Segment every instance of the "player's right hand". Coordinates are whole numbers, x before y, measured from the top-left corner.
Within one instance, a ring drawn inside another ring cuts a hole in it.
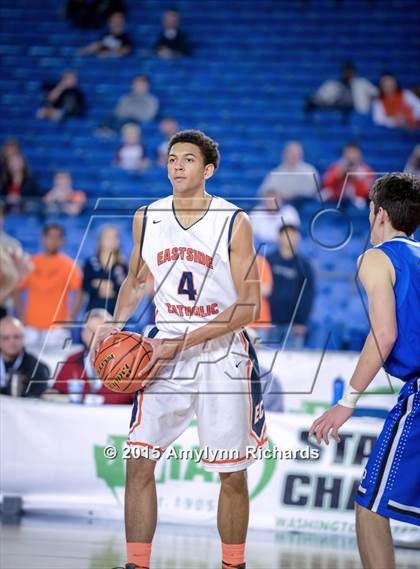
[[[98,349],[101,342],[106,339],[109,335],[117,333],[121,331],[119,328],[111,323],[105,323],[99,327],[92,342],[92,346],[91,347],[92,353],[95,353]]]

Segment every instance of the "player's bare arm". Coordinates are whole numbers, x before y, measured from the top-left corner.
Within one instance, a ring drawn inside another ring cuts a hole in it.
[[[252,229],[248,216],[243,211],[236,216],[233,227],[230,254],[230,261],[232,276],[237,295],[237,301],[218,315],[210,322],[183,337],[176,338],[170,341],[151,340],[154,350],[152,359],[144,370],[144,374],[151,378],[156,377],[159,371],[181,351],[240,329],[259,317],[261,300],[261,291],[259,273],[255,249],[253,244]]]
[[[358,277],[362,283],[367,293],[369,306],[369,315],[371,327],[350,382],[350,388],[357,394],[363,393],[371,383],[390,353],[397,337],[395,298],[393,286],[395,282],[395,271],[387,255],[378,249],[370,249],[359,258],[358,265]],[[319,444],[323,440],[328,444],[328,435],[330,431],[334,439],[339,442],[338,430],[352,415],[354,408],[337,404],[312,423],[309,434],[315,435]]]
[[[146,281],[150,271],[142,259],[140,254],[142,233],[144,216],[144,208],[140,208],[136,213],[133,220],[133,242],[134,244],[130,259],[128,274],[120,287],[112,322],[101,328],[97,338],[97,344],[99,343],[111,333],[120,331],[124,326],[128,319],[131,317],[143,296],[147,293]]]

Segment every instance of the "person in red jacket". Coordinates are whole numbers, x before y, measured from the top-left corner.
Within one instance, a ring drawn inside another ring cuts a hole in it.
[[[323,197],[328,200],[334,201],[338,201],[341,195],[343,199],[352,201],[357,207],[365,207],[369,197],[369,191],[375,179],[374,172],[364,161],[360,147],[354,143],[347,143],[343,149],[342,155],[341,159],[330,166],[324,176],[323,181]]]
[[[87,315],[85,323],[81,335],[84,348],[68,357],[62,366],[58,374],[53,388],[61,393],[67,394],[70,380],[79,379],[85,380],[83,391],[84,396],[91,394],[102,396],[104,404],[131,404],[133,401],[133,394],[116,393],[111,391],[103,385],[102,381],[97,376],[92,363],[90,348],[93,339],[99,327],[103,325],[106,321],[112,319],[111,315],[104,309],[92,309]]]

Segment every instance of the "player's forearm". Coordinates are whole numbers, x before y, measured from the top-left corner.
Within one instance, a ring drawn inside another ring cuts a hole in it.
[[[184,349],[187,349],[210,340],[217,338],[240,329],[250,323],[258,319],[260,311],[260,300],[248,300],[246,301],[238,301],[218,315],[214,319],[198,329],[188,334],[185,339]]]
[[[374,336],[371,330],[366,340],[355,370],[350,380],[350,384],[356,391],[360,393],[364,392],[373,380],[383,365],[390,353],[395,342],[393,335],[386,331],[376,333]]]
[[[113,317],[113,322],[115,326],[122,329],[127,321],[133,314],[137,307],[140,301],[146,293],[145,288],[145,282],[139,282],[136,278],[129,274],[123,282],[120,288]]]

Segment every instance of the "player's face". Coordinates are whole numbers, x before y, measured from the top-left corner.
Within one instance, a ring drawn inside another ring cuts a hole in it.
[[[376,215],[374,211],[374,206],[373,202],[370,202],[370,206],[369,221],[371,230],[370,239],[372,245],[380,244],[383,240],[380,230],[381,226],[381,216],[379,212]]]
[[[211,164],[206,166],[199,147],[190,143],[177,143],[172,146],[168,158],[168,176],[173,187],[174,192],[186,194],[193,192],[204,186],[204,181],[212,175],[214,168]]]

